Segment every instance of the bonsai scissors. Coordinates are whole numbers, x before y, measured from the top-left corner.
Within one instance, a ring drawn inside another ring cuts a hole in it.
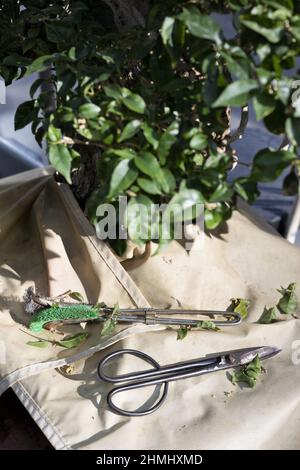
[[[162,366],[150,356],[141,351],[129,349],[118,350],[105,356],[99,364],[97,371],[100,379],[106,382],[116,384],[121,384],[111,390],[107,396],[107,402],[110,409],[116,413],[125,416],[142,416],[150,414],[158,409],[163,403],[167,397],[169,382],[185,379],[210,373],[246,365],[250,363],[257,355],[261,361],[272,357],[279,353],[281,350],[275,347],[263,346],[233,350],[226,352],[220,352],[203,358],[199,358],[183,362]],[[153,405],[146,409],[133,411],[124,410],[119,407],[113,402],[113,398],[118,394],[132,390],[155,385],[163,385],[162,394]],[[121,357],[126,354],[135,356],[152,365],[155,369],[149,369],[116,376],[107,375],[105,371],[106,366],[114,359]]]

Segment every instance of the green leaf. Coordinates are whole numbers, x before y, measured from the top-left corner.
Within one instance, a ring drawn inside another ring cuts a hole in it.
[[[45,340],[40,340],[36,341],[29,341],[25,344],[38,348],[45,348],[49,345],[49,341]]]
[[[286,120],[285,127],[286,133],[292,145],[296,146],[300,146],[300,118],[289,118]]]
[[[215,331],[219,331],[220,327],[219,329],[218,326],[212,321],[204,320],[197,323],[197,328],[211,330]]]
[[[246,54],[241,48],[237,47],[231,47],[220,53],[230,73],[238,79],[247,79],[251,72],[250,61]]]
[[[50,124],[48,128],[47,136],[50,142],[55,143],[61,140],[62,138],[62,134],[61,130],[55,127],[54,125]]]
[[[168,194],[173,193],[176,187],[176,181],[174,176],[170,170],[168,169],[170,168],[163,168],[161,169],[162,177],[160,181],[159,179],[159,181],[164,192]]]
[[[218,24],[209,16],[201,14],[198,8],[193,6],[188,9],[183,7],[183,12],[178,15],[178,19],[182,21],[186,26],[191,34],[199,38],[205,39],[212,40],[218,43],[222,42],[221,41],[220,36],[220,28]]]
[[[132,120],[125,126],[118,140],[120,143],[132,137],[133,136],[140,130],[141,126],[141,121],[139,120]]]
[[[205,225],[208,230],[213,230],[217,228],[224,219],[223,212],[218,206],[217,208],[213,209],[205,209]]]
[[[168,193],[173,185],[173,181],[171,172],[161,168],[157,159],[152,153],[148,152],[144,152],[139,156],[135,157],[134,162],[138,169],[144,173],[149,176],[158,183],[164,192]]]
[[[199,216],[203,209],[204,199],[200,191],[193,189],[183,189],[174,195],[167,206],[163,214],[163,220],[174,220],[174,222],[179,222],[191,220]]]
[[[158,140],[157,138],[155,129],[152,128],[149,124],[145,123],[143,123],[141,127],[143,131],[145,138],[155,150],[158,148]]]
[[[263,91],[256,94],[253,98],[253,106],[255,111],[256,117],[258,121],[263,119],[274,111],[276,107],[276,103],[273,97],[269,94]]]
[[[71,298],[80,302],[84,302],[84,298],[83,297],[80,293],[75,291],[76,292],[72,292],[68,294],[70,298]]]
[[[79,128],[75,130],[86,139],[91,141],[95,141],[97,142],[101,141],[103,136],[102,132],[98,129],[84,128]]]
[[[106,95],[107,96],[118,100],[123,98],[122,89],[119,85],[110,85],[108,86],[104,86],[103,88]]]
[[[109,335],[113,333],[117,325],[118,317],[120,313],[119,303],[115,303],[113,310],[109,317],[103,324],[101,331],[100,336],[105,336]]]
[[[209,199],[209,202],[220,202],[229,200],[232,196],[233,192],[233,190],[228,183],[224,182],[220,182],[216,189],[213,192]]]
[[[194,135],[190,141],[189,145],[192,149],[199,150],[199,151],[204,149],[206,148],[208,143],[205,135],[200,133],[198,133]]]
[[[115,319],[111,318],[108,318],[103,324],[101,331],[100,336],[106,336],[112,334],[116,328],[117,322]]]
[[[66,123],[73,122],[74,118],[74,113],[71,107],[65,107],[61,106],[57,111],[58,118],[61,123]]]
[[[277,10],[281,10],[285,12],[289,17],[293,15],[292,14],[294,8],[294,4],[293,0],[278,0],[280,1],[274,0],[267,0],[266,4],[273,6]]]
[[[137,168],[141,171],[147,175],[152,177],[154,179],[158,178],[157,179],[161,178],[160,171],[161,173],[161,168],[158,161],[152,153],[149,152],[145,152],[135,157],[134,162]]]
[[[242,106],[247,104],[249,96],[249,92],[257,88],[258,88],[258,84],[255,80],[249,79],[242,79],[244,80],[239,80],[229,84],[217,99],[212,105],[213,108],[219,107],[230,106]]]
[[[172,47],[173,47],[173,36],[172,38],[175,21],[175,19],[171,17],[165,17],[160,32],[162,39],[164,45],[168,45]]]
[[[78,110],[78,113],[80,117],[87,119],[91,119],[96,118],[99,114],[101,110],[102,109],[98,106],[92,103],[87,103],[82,105],[81,105]]]
[[[177,136],[179,132],[179,122],[174,120],[161,136],[159,140],[159,143],[157,151],[158,152],[158,156],[160,160],[163,165],[166,163],[166,160],[170,152],[171,147],[173,146],[177,139],[176,135]]]
[[[296,160],[296,156],[292,151],[279,150],[277,151],[266,148],[259,151],[254,158],[253,163],[251,176],[254,180],[264,182],[269,182],[273,181],[278,178],[284,169],[289,166],[292,162]]]
[[[258,323],[263,324],[269,324],[277,321],[277,311],[275,307],[270,308],[268,309],[265,307],[263,312],[260,318],[259,317]]]
[[[256,385],[257,381],[262,373],[263,369],[258,354],[250,363],[244,366],[239,370],[234,370],[231,376],[231,381],[234,385],[238,383],[246,383],[251,389]]]
[[[55,341],[56,344],[65,348],[70,349],[76,347],[77,347],[86,341],[90,335],[91,334],[83,332],[85,333],[78,333],[74,335],[66,337],[65,339],[57,341]]]
[[[30,59],[27,58],[19,55],[20,54],[13,53],[13,54],[6,56],[3,61],[3,64],[7,66],[20,67],[28,66],[30,63]]]
[[[258,22],[247,19],[247,16],[240,16],[240,22],[249,29],[250,29],[255,32],[264,37],[269,41],[274,44],[279,42],[282,32],[282,28],[280,27],[275,27],[269,28],[265,27],[261,24]]]
[[[129,187],[136,180],[138,173],[136,169],[134,168],[130,159],[124,159],[119,162],[113,171],[112,176],[110,181],[109,198],[112,198],[121,193]]]
[[[183,326],[181,327],[177,330],[177,340],[182,340],[187,336],[188,332],[188,328]]]
[[[283,185],[283,194],[287,196],[295,196],[299,194],[299,178],[296,174],[295,169],[296,168],[292,167],[290,173],[284,178]]]
[[[232,298],[231,300],[231,304],[229,308],[229,310],[239,314],[244,321],[247,318],[248,314],[248,310],[251,303],[249,299],[237,298]]]
[[[73,30],[70,24],[64,24],[63,22],[59,23],[46,23],[45,21],[45,27],[47,38],[49,42],[57,43],[58,44],[62,42],[62,40],[66,40],[68,41],[73,40]]]
[[[138,177],[137,182],[141,189],[142,189],[146,192],[153,195],[159,195],[161,194],[161,190],[156,181],[147,179],[148,178],[139,178]]]
[[[196,153],[193,157],[193,162],[198,166],[202,166],[204,161],[204,158],[202,154],[200,153]]]
[[[117,302],[114,306],[113,311],[111,315],[111,319],[112,318],[116,319],[120,314],[120,308],[118,303]]]
[[[299,18],[298,20],[291,28],[291,32],[295,38],[299,41],[300,41],[300,23]]]
[[[37,115],[37,108],[35,108],[35,104],[36,102],[35,100],[31,100],[23,103],[18,107],[15,116],[15,130],[18,130],[23,128],[29,124],[34,120]]]
[[[125,224],[128,230],[128,233],[131,240],[140,245],[151,239],[158,231],[157,224],[157,218],[153,217],[152,208],[152,202],[150,198],[139,193],[136,197],[132,197],[129,202],[127,206],[125,217]]]
[[[49,148],[49,158],[50,162],[59,173],[63,175],[67,182],[70,184],[72,183],[71,178],[71,169],[72,157],[68,147],[62,144],[56,144],[50,143]]]
[[[295,292],[296,288],[296,283],[292,283],[286,288],[282,288],[278,290],[278,292],[283,295],[282,296],[277,305],[277,306],[279,310],[282,314],[291,315],[296,313],[298,308],[298,300]]]
[[[26,67],[26,72],[25,76],[29,76],[35,73],[44,71],[49,68],[52,64],[52,63],[56,56],[55,54],[51,55],[47,55],[41,56],[34,60],[31,64]]]
[[[108,156],[115,155],[116,155],[122,158],[131,160],[131,159],[135,158],[137,154],[136,153],[133,149],[129,148],[126,148],[118,149],[111,148],[105,152],[105,155],[110,155]]]
[[[131,93],[127,96],[122,98],[122,101],[124,105],[132,111],[136,112],[137,113],[142,114],[144,113],[146,108],[146,104],[144,100],[140,95],[132,93]]]
[[[249,180],[249,178],[245,177],[241,177],[243,178],[239,178],[233,182],[234,188],[238,195],[245,200],[250,203],[253,203],[255,200],[259,195],[258,186],[257,182]]]

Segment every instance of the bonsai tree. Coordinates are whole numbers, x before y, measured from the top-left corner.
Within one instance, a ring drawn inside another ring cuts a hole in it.
[[[0,9],[0,74],[7,85],[22,77],[40,73],[30,90],[31,98],[17,109],[14,128],[19,129],[30,124],[40,146],[46,142],[49,159],[59,174],[70,185],[82,208],[93,223],[98,222],[97,207],[104,203],[118,204],[119,196],[128,196],[127,225],[130,238],[140,244],[154,239],[160,246],[166,243],[161,213],[157,219],[157,233],[154,238],[150,230],[142,240],[135,231],[138,224],[148,225],[150,219],[136,220],[135,205],[164,204],[168,212],[178,205],[188,209],[186,217],[195,218],[194,207],[201,202],[205,207],[205,225],[208,230],[213,230],[230,218],[238,196],[251,203],[258,195],[257,182],[272,182],[289,166],[290,172],[284,183],[285,191],[292,194],[298,191],[299,156],[297,152],[300,139],[300,110],[297,89],[299,75],[295,72],[296,60],[300,50],[300,3],[292,0],[229,0],[225,1],[199,0],[176,1],[90,0],[80,1],[54,0],[50,3],[44,0],[2,1]],[[231,145],[243,132],[246,126],[249,101],[253,103],[257,119],[262,120],[270,132],[283,137],[282,147],[289,143],[289,150],[265,148],[255,155],[247,177],[234,179],[234,166],[240,162]],[[226,39],[220,25],[210,15],[215,12],[231,14],[235,36]],[[241,107],[241,123],[236,132],[230,134],[230,107]],[[120,252],[124,247],[124,240],[116,240],[113,247]],[[233,177],[228,181],[230,170]]]

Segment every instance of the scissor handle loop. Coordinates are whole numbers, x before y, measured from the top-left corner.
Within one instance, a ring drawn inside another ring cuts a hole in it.
[[[150,356],[143,352],[130,349],[123,349],[111,353],[104,357],[102,361],[99,364],[97,370],[99,376],[104,382],[114,383],[129,382],[112,389],[107,396],[107,403],[110,409],[116,413],[121,415],[130,417],[135,416],[144,416],[152,413],[160,407],[166,399],[168,391],[168,382],[163,382],[163,390],[160,399],[148,409],[139,411],[130,411],[124,410],[116,405],[113,401],[113,397],[118,394],[131,390],[144,387],[143,380],[130,383],[130,374],[121,375],[113,377],[105,374],[104,369],[111,360],[124,354],[129,354],[137,357],[152,365],[154,367],[159,370],[161,368],[158,362],[157,362]]]

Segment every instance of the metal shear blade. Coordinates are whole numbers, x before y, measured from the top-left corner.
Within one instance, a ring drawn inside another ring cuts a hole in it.
[[[232,366],[232,367],[245,365],[249,363],[257,356],[258,356],[260,360],[264,360],[272,357],[281,352],[281,348],[266,346],[262,346],[260,347],[256,347],[248,348],[237,350],[230,352],[228,356],[229,362]]]
[[[109,383],[122,384],[112,389],[108,394],[107,399],[108,406],[111,410],[119,414],[126,416],[141,416],[149,414],[158,409],[164,401],[167,395],[169,382],[189,378],[245,365],[249,363],[257,356],[262,360],[270,358],[282,351],[278,347],[261,346],[221,352],[201,358],[197,358],[192,360],[161,366],[150,356],[141,351],[126,349],[115,351],[104,357],[98,366],[98,376],[104,381]],[[115,405],[112,398],[116,395],[131,390],[152,386],[154,385],[163,385],[162,395],[151,407],[145,410],[130,411],[124,410]],[[125,355],[123,354],[128,354],[142,359],[146,362],[151,364],[154,368],[130,373],[117,376],[110,376],[105,372],[105,368],[112,359]]]

